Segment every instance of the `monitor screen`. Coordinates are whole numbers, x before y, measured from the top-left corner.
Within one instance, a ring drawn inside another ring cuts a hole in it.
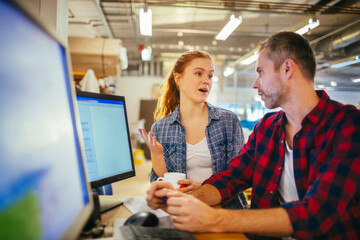
[[[75,93],[69,72],[68,50],[40,24],[26,13],[18,6],[8,1],[0,1],[0,122],[0,239],[71,239],[76,238],[87,220],[93,208],[92,201],[89,196],[89,189],[84,169],[81,146],[78,133],[79,120],[75,116],[74,106]]]
[[[96,188],[102,186],[130,177],[135,176],[135,172],[130,138],[127,118],[125,100],[123,96],[83,92],[77,91],[77,100],[82,129],[84,144],[84,148],[86,159],[86,167],[89,180],[92,188]]]

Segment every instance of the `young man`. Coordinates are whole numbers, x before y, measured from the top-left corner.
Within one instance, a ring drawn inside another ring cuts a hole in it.
[[[282,111],[266,114],[255,127],[248,141],[242,149],[239,156],[235,157],[224,172],[214,175],[205,181],[202,187],[191,196],[174,191],[170,191],[171,187],[166,182],[156,182],[148,192],[148,205],[154,208],[162,208],[170,214],[176,228],[196,232],[240,232],[263,236],[282,237],[291,236],[300,239],[360,239],[360,111],[353,106],[343,104],[330,100],[325,91],[315,91],[313,86],[316,69],[314,54],[307,40],[293,32],[280,32],[272,36],[259,46],[259,56],[256,68],[258,76],[253,85],[268,108],[282,107]],[[208,207],[228,201],[239,192],[252,187],[251,210],[228,210]],[[168,196],[168,201],[163,200],[162,196]]]

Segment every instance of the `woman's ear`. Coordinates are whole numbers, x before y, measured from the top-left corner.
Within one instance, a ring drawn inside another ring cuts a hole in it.
[[[177,86],[180,86],[181,84],[181,75],[179,73],[175,73],[174,76],[174,80]]]

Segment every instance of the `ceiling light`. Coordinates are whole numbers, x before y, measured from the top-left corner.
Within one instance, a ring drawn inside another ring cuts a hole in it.
[[[325,85],[320,84],[319,86],[318,84],[318,88],[323,89],[325,88]]]
[[[227,77],[234,73],[234,68],[232,67],[227,67],[223,73],[225,77]]]
[[[360,83],[360,78],[356,78],[358,79],[352,79],[352,82],[356,83]]]
[[[335,68],[336,69],[344,67],[355,64],[360,62],[360,56],[357,56],[353,57],[347,61],[345,61],[331,65],[331,68]]]
[[[212,43],[212,45],[217,45],[217,41],[215,40],[213,40]]]
[[[331,81],[330,84],[331,86],[336,87],[337,85],[338,84],[334,81]]]
[[[146,12],[143,8],[141,8],[139,13],[140,23],[140,31],[141,35],[148,36],[152,36],[152,11],[149,9],[148,8]]]
[[[245,59],[240,62],[241,65],[248,65],[256,61],[258,57],[258,53],[256,51],[253,55]]]
[[[317,18],[316,20],[312,18],[310,18],[307,25],[303,27],[296,31],[295,32],[301,35],[302,35],[309,31],[310,30],[311,30],[320,25],[320,22]]]
[[[233,14],[230,18],[230,20],[224,27],[217,35],[215,38],[217,40],[226,40],[231,33],[239,26],[242,21],[242,17],[240,15],[237,19]]]

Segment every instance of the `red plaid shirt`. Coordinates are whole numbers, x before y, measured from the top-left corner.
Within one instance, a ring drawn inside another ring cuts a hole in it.
[[[287,202],[282,207],[287,211],[294,230],[293,237],[301,239],[360,239],[360,146],[360,111],[353,106],[343,104],[330,100],[325,91],[317,91],[320,100],[315,108],[303,119],[301,129],[293,138],[293,158],[295,181],[300,201]],[[278,195],[279,184],[284,165],[285,145],[285,132],[286,116],[283,110],[275,113],[268,113],[255,127],[247,142],[241,150],[239,156],[235,157],[229,165],[226,171],[214,175],[203,183],[215,185],[219,191],[223,201],[227,201],[239,192],[252,187],[251,208],[269,208],[279,206]]]

